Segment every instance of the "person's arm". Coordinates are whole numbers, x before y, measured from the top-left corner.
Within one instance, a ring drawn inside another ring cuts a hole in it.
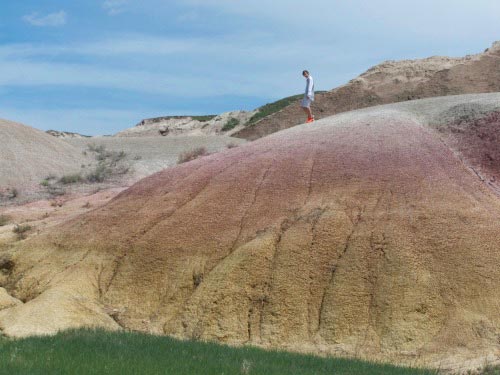
[[[313,81],[312,77],[308,77],[307,80],[307,87],[306,94],[307,92],[307,97],[311,99],[313,95]]]

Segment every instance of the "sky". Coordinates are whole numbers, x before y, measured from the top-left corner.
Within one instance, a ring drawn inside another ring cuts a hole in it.
[[[386,60],[423,58],[436,55],[461,56],[482,52],[500,37],[500,0],[311,0],[307,1],[285,0],[47,0],[0,0],[0,118],[20,122],[43,130],[56,129],[91,135],[112,134],[134,125],[144,118],[172,115],[190,115],[213,114],[234,110],[251,110],[278,99],[303,92],[305,82],[300,72],[307,68],[314,77],[316,90],[329,90],[346,83],[371,67]]]

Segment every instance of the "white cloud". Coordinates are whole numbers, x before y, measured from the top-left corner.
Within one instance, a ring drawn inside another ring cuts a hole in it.
[[[124,12],[125,10],[125,6],[127,5],[128,1],[129,0],[105,0],[102,5],[103,8],[107,11],[109,15],[116,15]]]
[[[302,83],[294,74],[305,66],[312,70],[312,65],[302,57],[307,45],[298,40],[284,44],[276,43],[262,44],[262,34],[230,37],[218,40],[207,38],[175,39],[143,35],[126,36],[70,45],[45,45],[21,44],[0,46],[0,85],[16,86],[57,85],[123,89],[149,93],[170,94],[192,97],[219,95],[245,95],[275,97],[297,91]],[[331,45],[325,44],[315,50],[315,56],[321,56],[322,64],[332,64],[327,55]],[[85,56],[86,63],[72,64],[62,63],[57,60],[79,55]],[[331,79],[323,82],[323,88],[331,88],[336,84]],[[172,54],[176,59],[163,58]]]
[[[308,43],[302,40],[274,41],[270,40],[266,34],[258,32],[252,34],[234,34],[230,36],[215,39],[208,37],[176,38],[151,36],[152,35],[129,34],[87,42],[63,45],[45,44],[16,44],[0,45],[0,57],[7,59],[38,57],[67,55],[91,57],[143,57],[147,58],[160,57],[171,54],[181,57],[197,57],[211,61],[234,61],[251,64],[296,58],[302,55],[308,47]],[[320,55],[331,49],[331,44],[323,41],[317,41],[315,45],[315,55]],[[262,40],[266,40],[265,45]]]
[[[43,27],[53,27],[62,26],[67,23],[67,16],[66,12],[61,10],[61,11],[43,16],[39,15],[36,12],[28,15],[23,16],[23,20],[28,23],[34,26]]]
[[[31,86],[70,86],[128,90],[132,91],[157,94],[175,95],[181,97],[193,97],[206,95],[221,95],[238,91],[235,87],[216,84],[208,77],[204,78],[193,76],[189,74],[178,74],[118,68],[108,68],[96,65],[71,64],[47,62],[5,61],[0,61],[0,86],[14,87]]]
[[[274,25],[277,32],[282,31],[286,33],[300,31],[306,36],[312,39],[320,38],[327,34],[336,34],[342,37],[352,34],[360,38],[389,37],[394,40],[395,34],[405,37],[424,37],[441,40],[454,40],[465,37],[474,38],[487,35],[497,37],[499,32],[497,26],[500,19],[500,2],[496,0],[422,0],[418,1],[384,0],[371,1],[361,0],[311,0],[306,3],[302,0],[177,0],[178,3],[193,9],[205,8],[238,16],[244,16],[264,21],[269,25]]]
[[[300,39],[288,40],[274,40],[261,31],[250,34],[236,34],[216,39],[208,37],[188,38],[174,38],[135,34],[122,35],[93,41],[63,45],[45,44],[17,44],[0,46],[0,84],[10,87],[47,85],[85,87],[129,90],[139,92],[194,97],[222,95],[255,96],[269,98],[276,98],[302,91],[301,70],[306,68],[313,72],[318,83],[318,89],[330,89],[353,78],[382,59],[368,49],[350,49],[321,40],[315,41],[313,54],[305,53],[310,50],[309,42]],[[85,63],[71,64],[61,62],[84,56]]]

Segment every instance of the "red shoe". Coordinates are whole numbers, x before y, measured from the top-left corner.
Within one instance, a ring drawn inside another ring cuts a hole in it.
[[[314,117],[310,118],[308,118],[306,122],[306,123],[310,123],[314,121]]]

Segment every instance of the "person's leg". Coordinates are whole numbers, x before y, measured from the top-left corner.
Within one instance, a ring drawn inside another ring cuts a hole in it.
[[[309,107],[305,108],[305,109],[308,116],[308,119],[312,119],[313,117],[312,112],[310,107]]]
[[[313,121],[314,119],[310,106],[308,107],[302,107],[302,108],[307,115],[307,121],[305,122],[309,122],[308,123]]]
[[[301,106],[304,111],[307,115],[307,122],[311,122],[313,119],[311,108],[310,109],[311,102],[308,98],[304,98],[302,101],[302,105]]]

